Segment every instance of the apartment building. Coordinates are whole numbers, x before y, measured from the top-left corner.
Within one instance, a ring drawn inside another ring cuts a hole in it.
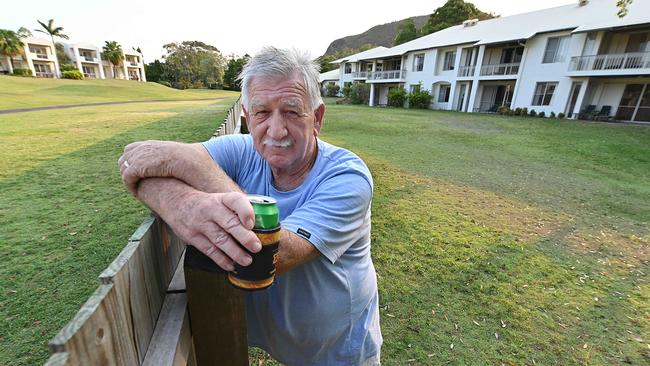
[[[386,105],[389,89],[402,87],[409,91],[420,89],[428,90],[434,97],[430,108],[471,112],[496,112],[500,106],[534,109],[547,115],[551,113],[564,113],[570,118],[576,118],[580,113],[624,121],[650,122],[650,1],[634,1],[626,18],[617,18],[614,2],[607,0],[581,0],[569,5],[522,14],[482,21],[472,20],[388,49],[367,51],[335,62],[340,64],[340,82],[343,86],[345,75],[356,76],[352,81],[370,83],[370,105]],[[366,71],[356,75],[353,70]]]
[[[146,81],[145,69],[142,55],[136,51],[123,51],[124,59],[119,65],[114,67],[111,63],[102,59],[102,48],[86,43],[64,44],[64,51],[67,57],[86,78],[95,79],[113,78],[140,81]],[[55,47],[50,40],[29,37],[22,40],[24,45],[22,54],[13,57],[13,67],[10,57],[0,58],[0,73],[13,73],[15,68],[30,69],[35,77],[60,78],[61,75]]]
[[[75,44],[65,44],[64,49],[66,54],[79,71],[83,73],[84,77],[90,79],[104,79],[105,75],[101,57],[101,49],[91,44],[82,44],[79,43]]]
[[[33,37],[23,38],[23,50],[22,54],[12,57],[3,57],[0,61],[0,72],[5,73],[13,73],[15,69],[27,69],[31,70],[32,74],[37,77],[56,78],[60,76],[58,61],[56,57],[56,51],[54,46],[50,40],[42,39]]]

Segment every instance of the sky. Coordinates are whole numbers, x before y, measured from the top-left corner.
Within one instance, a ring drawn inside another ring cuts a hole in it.
[[[295,0],[243,0],[209,1],[187,0],[178,1],[156,0],[30,0],[27,4],[20,1],[4,1],[0,9],[0,29],[16,30],[22,26],[32,30],[39,28],[37,19],[46,22],[52,18],[56,27],[61,25],[72,43],[90,43],[101,47],[105,41],[115,40],[124,48],[141,47],[146,62],[150,62],[164,54],[163,44],[188,40],[198,40],[217,47],[225,56],[234,55],[254,54],[262,47],[268,45],[285,48],[295,48],[308,51],[314,58],[324,54],[329,44],[336,39],[364,32],[373,26],[403,19],[411,16],[428,15],[444,4],[445,0],[418,1],[414,0],[387,1],[329,0],[316,2]],[[475,0],[470,1],[483,11],[490,12],[505,16],[574,3],[579,0]],[[614,11],[615,0],[610,0]],[[35,36],[45,36],[34,31]]]

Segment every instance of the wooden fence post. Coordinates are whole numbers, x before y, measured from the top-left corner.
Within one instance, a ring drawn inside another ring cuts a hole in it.
[[[245,300],[243,291],[235,289],[228,281],[226,273],[209,258],[192,246],[188,245],[186,250],[184,268],[191,326],[197,365],[202,366],[216,365],[231,366],[248,366],[248,349],[245,310]]]

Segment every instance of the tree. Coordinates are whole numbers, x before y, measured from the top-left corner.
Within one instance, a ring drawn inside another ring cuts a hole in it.
[[[102,54],[103,58],[111,63],[112,67],[113,74],[113,78],[116,78],[115,67],[120,65],[120,63],[124,60],[124,56],[122,48],[116,41],[105,41],[105,45],[103,47]]]
[[[418,38],[418,32],[414,23],[412,19],[410,18],[403,21],[398,28],[398,32],[394,40],[394,47],[400,44],[405,43],[414,39]]]
[[[43,30],[39,29],[34,30],[51,36],[52,44],[55,44],[54,39],[54,37],[57,37],[68,40],[69,38],[68,36],[62,33],[63,31],[63,27],[54,27],[54,20],[50,18],[47,25],[39,20],[36,21],[42,26]]]
[[[617,14],[619,18],[621,18],[625,17],[628,13],[628,7],[632,4],[633,0],[617,0],[616,5],[618,7],[618,11]]]
[[[238,58],[233,55],[229,58],[223,79],[225,89],[240,91],[241,89],[241,81],[237,78],[241,72],[243,68],[250,58],[251,57],[247,54],[242,57]]]
[[[148,64],[145,64],[145,73],[148,81],[155,82],[164,81],[168,81],[167,76],[166,64],[157,59],[152,62]]]
[[[476,19],[483,20],[493,18],[496,16],[492,14],[483,12],[470,3],[466,3],[462,0],[448,0],[443,6],[436,9],[429,17],[427,21],[420,31],[421,35],[425,35],[433,33],[452,26],[460,24],[464,21],[470,19]]]
[[[9,58],[11,65],[12,69],[14,69],[14,65],[13,58],[14,57],[22,53],[23,45],[19,35],[13,31],[4,29],[0,29],[0,54],[5,56]]]
[[[217,48],[199,41],[185,41],[181,43],[171,43],[163,46],[167,52],[164,57],[169,73],[169,80],[174,87],[182,89],[197,87],[203,87],[222,82],[226,63],[225,59]]]

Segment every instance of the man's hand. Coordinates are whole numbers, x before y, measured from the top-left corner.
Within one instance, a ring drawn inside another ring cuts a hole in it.
[[[178,164],[178,154],[181,144],[169,141],[143,141],[129,144],[125,148],[122,156],[119,158],[118,163],[122,180],[127,189],[135,196],[137,196],[137,187],[140,180],[151,177],[174,177],[174,173],[175,165]]]
[[[233,192],[225,193],[208,193],[195,191],[180,198],[178,210],[163,218],[180,238],[194,246],[210,258],[218,265],[225,270],[230,271],[234,269],[233,261],[245,266],[250,264],[253,258],[243,249],[245,248],[250,252],[258,252],[261,248],[261,244],[256,236],[251,230],[254,225],[255,215],[247,197],[242,193]]]

